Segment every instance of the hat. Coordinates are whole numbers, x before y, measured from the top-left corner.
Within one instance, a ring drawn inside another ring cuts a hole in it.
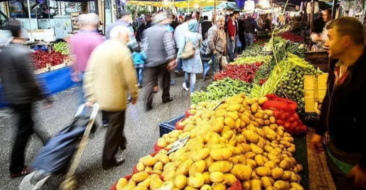
[[[166,19],[167,19],[167,14],[165,13],[159,13],[155,15],[154,15],[152,20],[153,20],[154,25],[156,23],[158,23]]]
[[[123,16],[132,15],[130,14],[132,13],[127,10],[123,10],[119,11],[119,17],[117,18],[122,18]]]

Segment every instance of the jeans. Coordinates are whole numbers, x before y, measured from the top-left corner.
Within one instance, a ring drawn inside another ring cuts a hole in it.
[[[138,65],[135,66],[135,67],[137,75],[138,83],[141,87],[142,84],[143,76],[143,72],[144,68]]]
[[[195,88],[196,78],[196,74],[194,73],[187,73],[186,71],[185,76],[185,81],[187,88],[188,86],[190,87],[190,91],[191,93],[193,92]]]
[[[80,82],[79,80],[78,85],[79,85],[78,89],[78,93],[79,97],[78,106],[79,106],[85,103],[85,96],[83,88],[84,72],[80,72],[79,75]]]
[[[203,75],[203,79],[205,79],[206,78],[209,71],[211,67],[211,66],[208,61],[204,61],[203,64],[203,68],[204,70]]]
[[[17,129],[12,151],[11,155],[10,166],[10,173],[17,173],[22,171],[25,165],[24,166],[25,155],[25,151],[27,144],[28,141],[30,137],[34,132],[34,123],[32,117],[32,106],[33,105],[31,103],[23,104],[11,105],[10,106],[14,111],[18,118]]]
[[[218,73],[221,69],[221,64],[220,66],[221,60],[221,59],[223,55],[219,54],[215,54],[217,55],[213,55],[212,58],[212,76],[214,76],[217,71]]]
[[[229,39],[230,37],[229,42],[229,52],[228,50],[230,60],[233,60],[234,58],[236,44],[235,37],[233,41],[230,36]]]
[[[245,37],[246,47],[247,47],[253,44],[254,42],[254,34],[250,33],[245,33]]]

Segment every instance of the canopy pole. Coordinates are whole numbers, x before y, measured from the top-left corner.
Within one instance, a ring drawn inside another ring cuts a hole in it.
[[[336,15],[336,6],[338,1],[337,0],[333,0],[332,13],[332,20],[335,19]]]
[[[190,1],[188,0],[188,13],[190,12],[190,8],[189,10],[190,6]],[[192,15],[191,14],[191,16],[192,16]]]
[[[32,33],[31,18],[31,13],[30,4],[30,0],[27,0],[28,6],[28,10],[29,20],[29,24],[31,37],[33,37]]]
[[[213,19],[213,23],[217,22],[216,21],[216,12],[217,0],[214,0],[214,6]]]

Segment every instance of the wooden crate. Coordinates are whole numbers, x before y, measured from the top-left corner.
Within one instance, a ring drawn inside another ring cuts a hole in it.
[[[305,75],[304,78],[304,90],[305,108],[305,112],[310,113],[315,113],[316,111],[316,105],[315,107],[316,102],[322,102],[323,99],[326,94],[327,88],[327,82],[328,74],[326,73],[327,74],[315,75]]]

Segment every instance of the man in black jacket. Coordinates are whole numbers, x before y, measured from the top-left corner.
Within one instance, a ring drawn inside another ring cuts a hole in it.
[[[327,25],[328,35],[329,38],[324,45],[329,48],[329,57],[333,59],[330,63],[330,70],[328,80],[328,89],[322,105],[319,127],[316,128],[316,133],[313,138],[311,143],[313,148],[320,152],[323,148],[322,140],[324,140],[328,166],[333,176],[337,189],[343,190],[354,189],[366,189],[366,119],[366,50],[364,47],[364,37],[363,26],[356,18],[348,17],[343,17],[332,21]]]
[[[245,22],[245,29],[244,27],[245,35],[245,40],[246,48],[254,43],[254,34],[256,33],[255,30],[256,28],[258,31],[262,31],[262,30],[258,25],[257,23],[252,16],[248,16],[248,17]]]
[[[35,78],[33,65],[30,59],[30,51],[25,47],[23,45],[25,41],[20,37],[21,31],[21,26],[19,21],[13,20],[9,20],[5,29],[10,31],[12,35],[12,39],[10,44],[0,49],[0,75],[3,86],[3,91],[1,92],[4,96],[5,100],[14,111],[18,117],[18,125],[16,130],[16,134],[11,155],[10,166],[10,177],[13,178],[28,174],[31,171],[24,165],[25,154],[25,150],[28,140],[33,133],[33,127],[34,123],[32,117],[32,103],[41,97],[42,91]]]
[[[205,38],[205,35],[208,31],[213,25],[213,23],[212,22],[208,20],[208,16],[204,16],[203,19],[203,21],[201,25],[200,31],[202,35],[202,39],[205,39],[204,36]]]
[[[143,38],[143,33],[144,31],[152,26],[151,16],[149,15],[145,15],[145,23],[140,26],[137,31],[136,40],[139,42],[141,42]]]

